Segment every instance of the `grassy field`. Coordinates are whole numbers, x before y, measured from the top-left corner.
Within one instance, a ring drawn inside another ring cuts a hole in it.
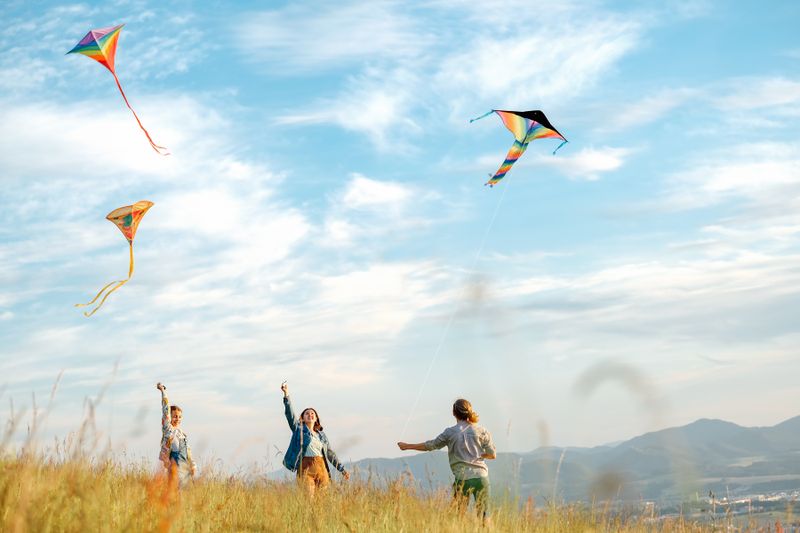
[[[452,506],[449,494],[443,492],[421,497],[411,488],[399,481],[382,488],[360,483],[338,483],[325,493],[310,498],[293,483],[262,481],[248,483],[238,478],[218,475],[198,479],[193,485],[178,493],[168,490],[165,477],[154,474],[144,467],[134,468],[76,460],[59,463],[43,460],[9,458],[0,462],[0,531],[17,532],[78,531],[315,531],[319,532],[358,531],[516,531],[553,532],[638,532],[653,531],[676,532],[712,531],[710,526],[679,520],[648,522],[639,518],[626,518],[572,506],[537,508],[530,502],[495,502],[490,523],[484,526],[472,512],[458,513]]]

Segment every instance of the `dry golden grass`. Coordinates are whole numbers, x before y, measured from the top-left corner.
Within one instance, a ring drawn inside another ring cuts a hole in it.
[[[220,476],[201,478],[180,493],[170,492],[163,476],[153,474],[143,467],[120,467],[110,463],[94,464],[79,459],[59,463],[41,459],[0,459],[0,531],[19,532],[76,531],[155,531],[317,531],[321,532],[378,531],[454,531],[613,532],[638,532],[653,531],[678,532],[711,531],[709,527],[680,520],[647,523],[637,518],[628,519],[569,506],[538,509],[512,502],[494,503],[490,525],[484,526],[472,512],[461,513],[453,509],[449,495],[445,491],[422,497],[399,481],[382,488],[360,483],[338,483],[325,493],[311,499],[292,483],[265,481],[251,482]]]

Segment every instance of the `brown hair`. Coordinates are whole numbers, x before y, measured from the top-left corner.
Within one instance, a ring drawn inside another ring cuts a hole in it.
[[[179,406],[175,405],[171,405],[170,408],[170,414],[172,414],[176,411],[181,412],[182,414],[182,410]]]
[[[308,410],[313,411],[316,416],[316,418],[313,429],[315,431],[322,431],[323,429],[318,413],[314,408],[310,407],[305,409],[301,412],[300,419],[302,421],[304,415]]]
[[[467,421],[474,424],[478,422],[479,418],[478,414],[473,411],[471,403],[465,399],[457,399],[453,405],[453,415],[459,420]]]

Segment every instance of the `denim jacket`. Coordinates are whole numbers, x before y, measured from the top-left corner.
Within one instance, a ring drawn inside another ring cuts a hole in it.
[[[290,398],[285,396],[283,399],[285,410],[285,414],[289,427],[292,432],[292,436],[283,460],[283,465],[289,470],[294,472],[298,471],[299,467],[311,440],[311,430],[297,418],[293,410]],[[323,446],[323,456],[328,460],[324,462],[330,476],[329,461],[340,473],[344,474],[345,470],[335,453],[330,447],[329,441],[323,431],[317,431],[317,435]]]

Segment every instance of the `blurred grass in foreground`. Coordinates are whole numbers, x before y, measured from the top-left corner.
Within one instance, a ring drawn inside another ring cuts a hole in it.
[[[518,506],[515,502],[494,503],[490,525],[484,527],[471,510],[463,515],[453,509],[449,492],[443,491],[420,497],[413,488],[396,481],[382,488],[359,482],[335,484],[328,492],[311,499],[291,482],[258,481],[248,482],[238,478],[212,475],[199,479],[179,493],[169,491],[164,476],[154,475],[144,466],[123,468],[112,463],[93,463],[80,459],[58,462],[43,459],[13,458],[0,459],[0,531],[16,532],[79,531],[318,531],[322,532],[371,531],[489,531],[580,532],[679,532],[712,531],[711,527],[680,520],[647,522],[640,518],[628,519],[574,506],[535,508],[530,501]]]

